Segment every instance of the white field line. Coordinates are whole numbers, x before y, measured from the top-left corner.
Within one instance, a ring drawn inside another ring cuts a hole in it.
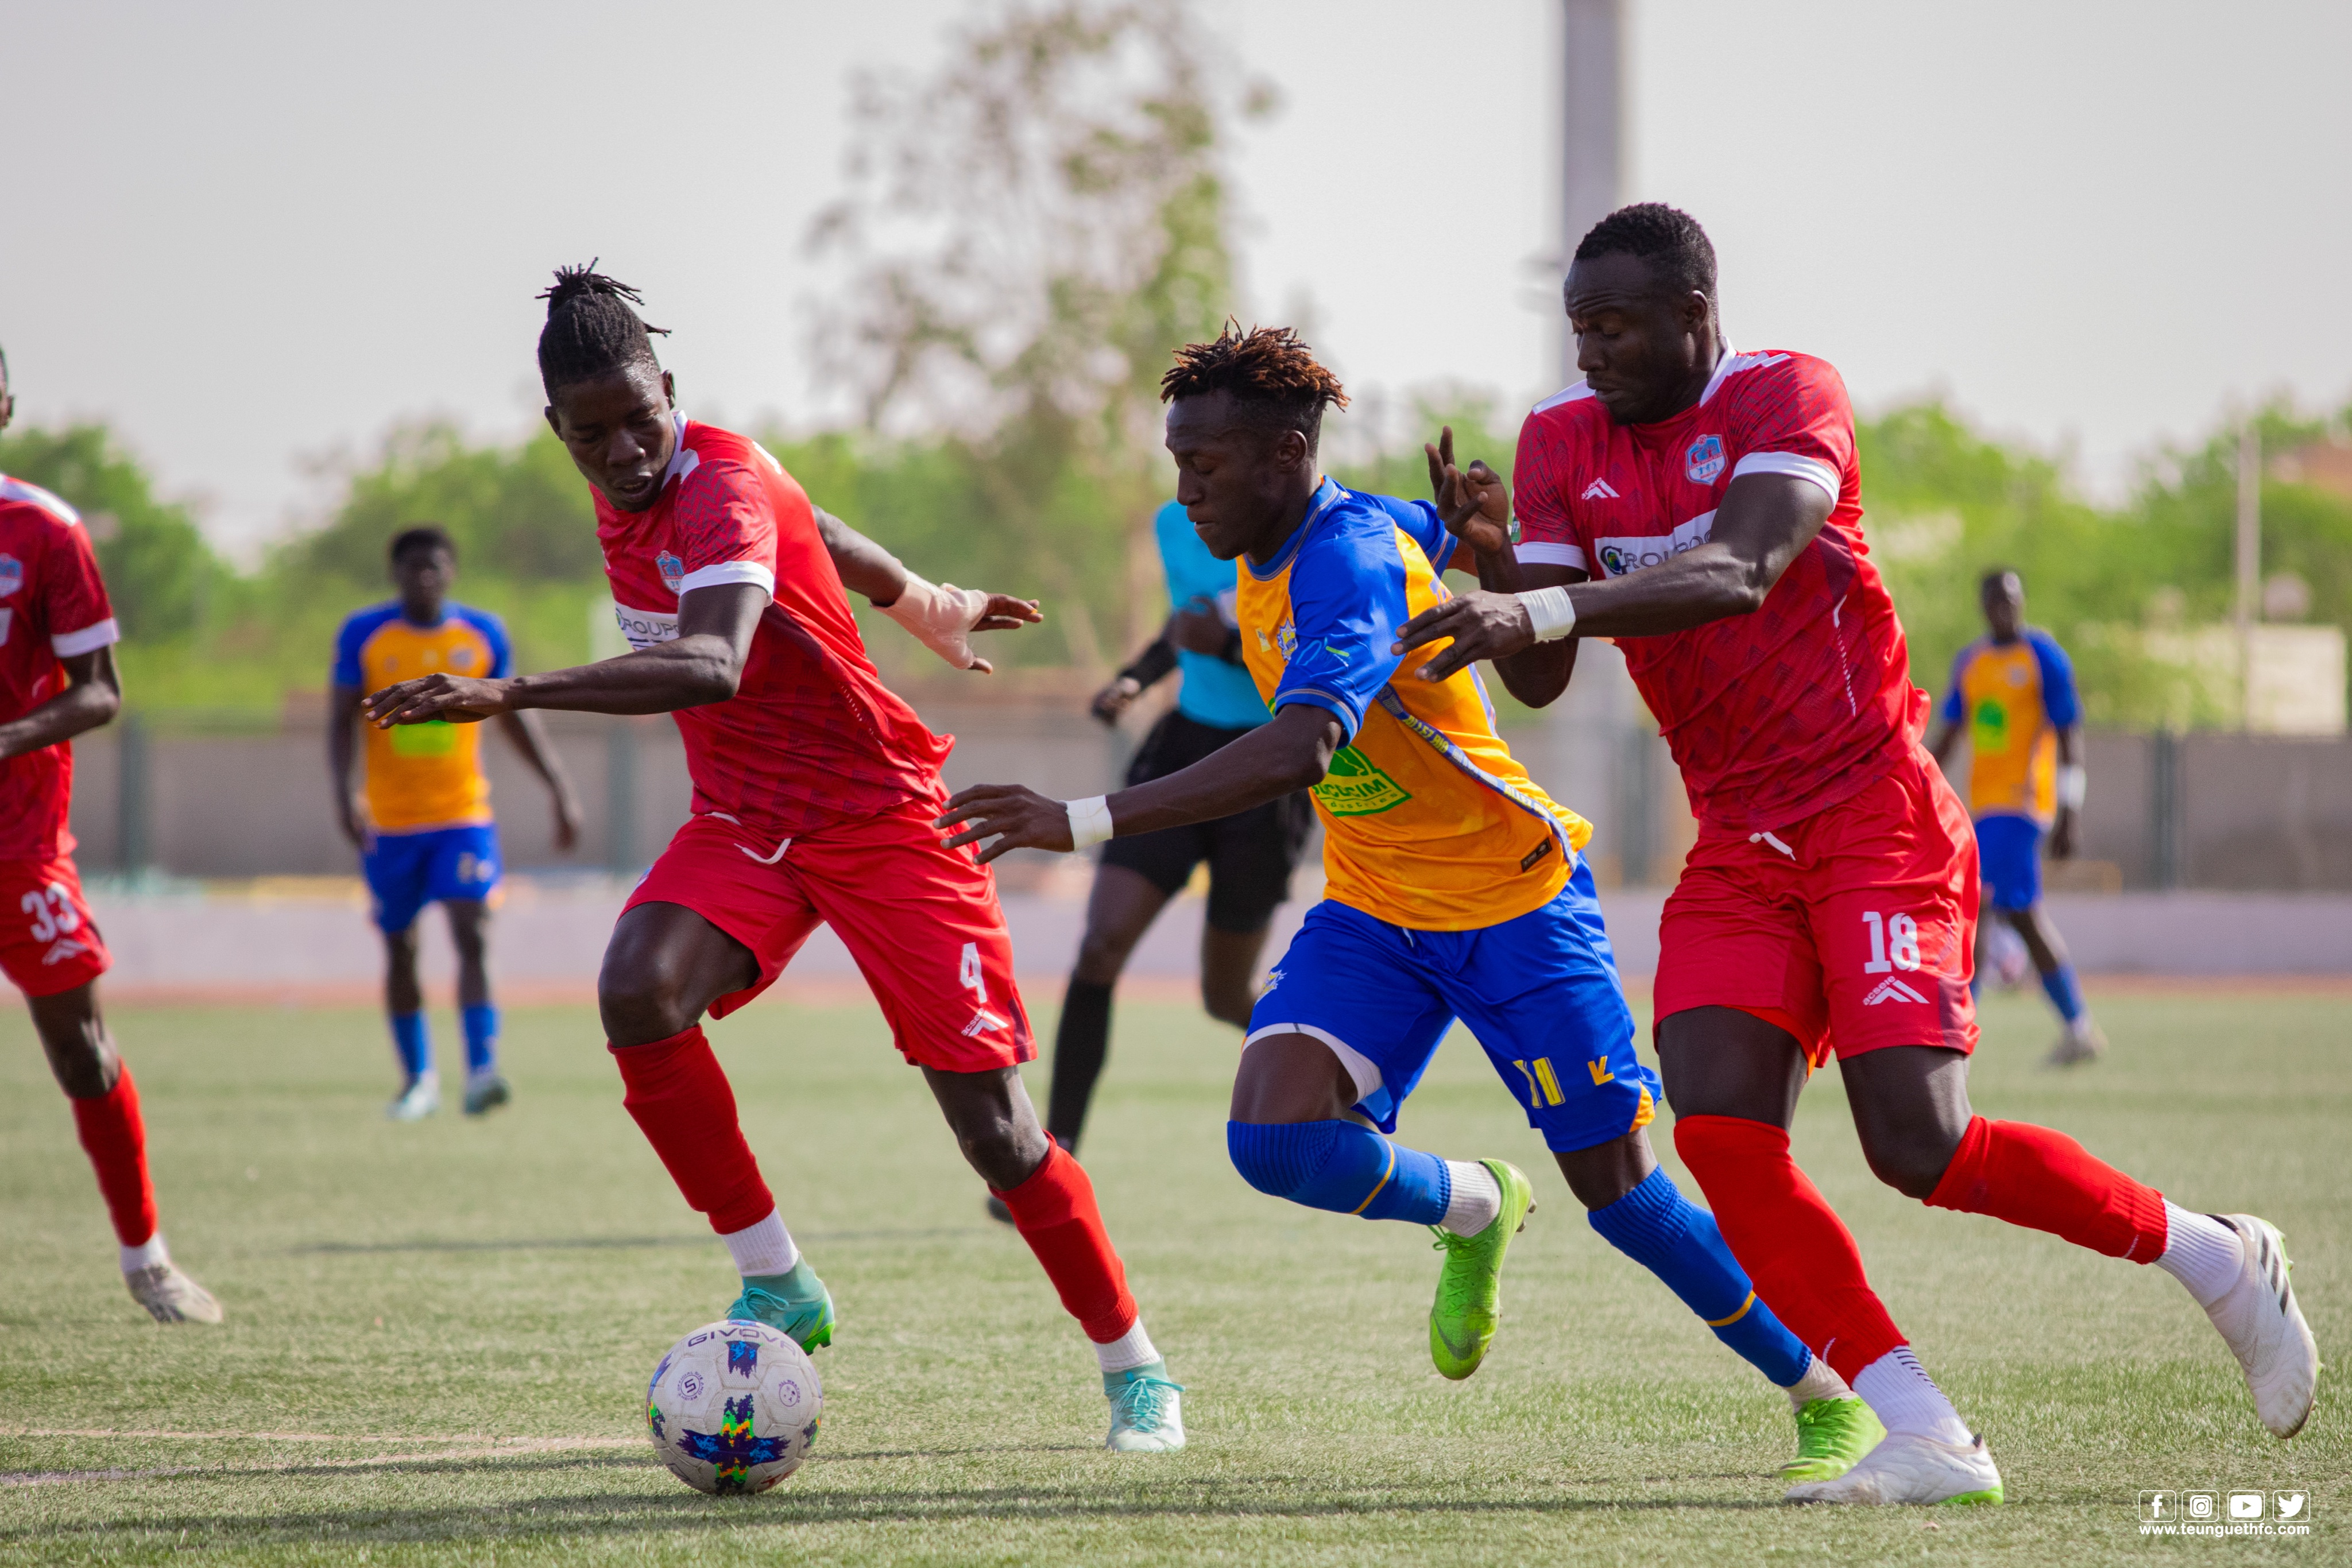
[[[0,1472],[0,1488],[89,1481],[123,1480],[193,1474],[355,1469],[398,1464],[492,1458],[538,1453],[634,1448],[641,1439],[602,1437],[494,1438],[485,1436],[356,1437],[322,1434],[198,1433],[105,1429],[47,1429],[0,1428],[0,1436],[26,1437],[95,1437],[196,1440],[341,1442],[400,1446],[422,1443],[442,1445],[427,1451],[386,1454],[353,1458],[318,1459],[279,1464],[238,1463],[95,1470]]]

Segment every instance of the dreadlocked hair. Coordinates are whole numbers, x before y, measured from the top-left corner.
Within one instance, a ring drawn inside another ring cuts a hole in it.
[[[1699,223],[1685,212],[1664,204],[1645,203],[1623,206],[1606,215],[1582,237],[1571,259],[1583,262],[1608,254],[1630,254],[1648,263],[1654,278],[1679,292],[1701,292],[1711,301],[1717,298],[1717,264],[1714,247]]]
[[[548,300],[548,319],[539,340],[537,351],[543,384],[551,396],[556,388],[641,365],[660,370],[648,334],[667,335],[667,329],[647,326],[631,307],[643,303],[638,290],[595,270],[596,259],[583,267],[558,267],[553,286],[537,297]]]
[[[1162,402],[1230,392],[1242,423],[1300,432],[1312,452],[1318,443],[1321,414],[1326,405],[1346,408],[1349,401],[1336,375],[1318,362],[1293,328],[1254,328],[1245,331],[1230,317],[1217,340],[1182,346],[1176,350],[1174,366],[1161,377]]]

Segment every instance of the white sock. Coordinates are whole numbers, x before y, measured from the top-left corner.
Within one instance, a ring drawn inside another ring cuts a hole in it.
[[[159,1264],[169,1262],[169,1255],[163,1233],[159,1229],[145,1242],[136,1247],[125,1246],[119,1248],[121,1270],[125,1275]]]
[[[1966,1448],[1974,1437],[1906,1344],[1886,1354],[1858,1373],[1853,1385],[1890,1433],[1914,1434]]]
[[[2210,1306],[2236,1284],[2242,1269],[2243,1245],[2237,1230],[2208,1215],[2184,1210],[2168,1200],[2165,1205],[2168,1228],[2167,1249],[2156,1260],[2156,1265],[2180,1281],[2200,1306]]]
[[[1499,1185],[1494,1174],[1482,1164],[1450,1160],[1444,1162],[1450,1177],[1450,1200],[1440,1228],[1456,1236],[1472,1237],[1489,1227],[1499,1216],[1501,1198]]]
[[[751,1227],[723,1236],[740,1274],[746,1277],[784,1274],[794,1269],[800,1259],[800,1251],[781,1218],[780,1210],[772,1210],[768,1217]]]
[[[1161,1357],[1152,1343],[1139,1316],[1132,1327],[1117,1341],[1094,1345],[1101,1371],[1107,1375],[1130,1370],[1160,1361]]]
[[[1850,1397],[1853,1391],[1840,1375],[1816,1354],[1801,1378],[1786,1389],[1793,1408],[1800,1409],[1814,1400]]]

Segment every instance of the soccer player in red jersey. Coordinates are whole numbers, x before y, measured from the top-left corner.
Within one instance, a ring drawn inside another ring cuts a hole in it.
[[[1911,684],[1903,630],[1864,541],[1851,411],[1841,379],[1828,363],[1793,351],[1734,352],[1717,324],[1715,252],[1696,222],[1671,207],[1643,204],[1612,214],[1580,243],[1563,293],[1586,380],[1537,406],[1522,429],[1515,472],[1523,541],[1472,593],[1418,616],[1402,631],[1401,648],[1453,639],[1420,673],[1437,680],[1475,659],[1493,659],[1515,695],[1540,706],[1566,685],[1578,636],[1612,636],[1674,751],[1700,824],[1697,841],[1663,915],[1655,1025],[1677,1145],[1759,1294],[1874,1406],[1891,1435],[1843,1478],[1793,1488],[1791,1500],[1874,1503],[2000,1500],[1993,1460],[1924,1372],[1867,1281],[1853,1239],[1790,1156],[1787,1129],[1809,1071],[1835,1054],[1871,1168],[1891,1186],[1932,1206],[1994,1216],[2175,1274],[2208,1312],[2242,1364],[2263,1422],[2284,1438],[2307,1418],[2318,1364],[2275,1228],[2254,1217],[2187,1212],[2053,1130],[1974,1115],[1966,1083],[1977,1031],[1969,990],[1979,899],[1978,860],[1968,815],[1919,744],[1928,699]],[[1495,480],[1484,518],[1507,520],[1510,500]]]
[[[810,1349],[830,1343],[835,1320],[829,1293],[793,1242],[740,1129],[730,1087],[698,1025],[704,1012],[722,1018],[771,986],[820,922],[833,925],[875,991],[902,1056],[919,1067],[968,1159],[1001,1200],[1096,1349],[1113,1410],[1108,1447],[1135,1452],[1182,1447],[1179,1391],[1144,1329],[1083,1167],[1041,1129],[1016,1068],[1036,1054],[992,874],[967,851],[947,850],[931,825],[947,800],[938,770],[950,746],[882,684],[864,648],[844,588],[856,588],[957,666],[986,671],[965,635],[1039,619],[1034,604],[925,582],[877,546],[818,510],[772,456],[747,437],[685,419],[626,287],[588,268],[559,271],[538,351],[551,423],[594,492],[600,538],[622,623],[636,651],[588,666],[499,680],[436,674],[389,687],[367,699],[373,723],[467,722],[537,707],[622,714],[674,713],[687,747],[694,810],[625,906],[604,960],[599,1006],[632,1113],[687,1198],[725,1239],[744,1281],[729,1315],[771,1322]]]
[[[121,1270],[131,1295],[160,1322],[222,1321],[216,1300],[172,1262],[159,1224],[137,1086],[101,1016],[95,984],[111,960],[80,888],[68,821],[73,768],[70,737],[107,724],[121,708],[121,689],[111,649],[121,637],[89,537],[73,507],[40,487],[0,474],[0,967],[24,994],[54,1075],[68,1097],[118,1237]],[[5,357],[0,357],[0,429],[14,413]]]

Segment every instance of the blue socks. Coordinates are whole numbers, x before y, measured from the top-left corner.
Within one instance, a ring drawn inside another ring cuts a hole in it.
[[[461,1012],[469,1074],[479,1074],[491,1069],[495,1064],[497,1037],[499,1032],[499,1011],[495,1005],[486,1003],[462,1008]]]
[[[1812,1360],[1811,1353],[1753,1292],[1750,1280],[1727,1249],[1712,1214],[1688,1202],[1661,1167],[1619,1200],[1588,1215],[1591,1225],[1611,1244],[1657,1276],[1734,1351],[1778,1386],[1788,1388],[1804,1376]]]
[[[2082,1018],[2085,1009],[2078,980],[2073,966],[2070,962],[2060,965],[2054,971],[2040,976],[2042,988],[2063,1020],[2071,1025]]]
[[[411,1081],[432,1070],[433,1064],[430,1034],[425,1015],[420,1011],[388,1016],[397,1058],[406,1077]]]
[[[1228,1121],[1228,1153],[1236,1170],[1257,1190],[1308,1207],[1374,1219],[1398,1219],[1434,1226],[1444,1218],[1452,1195],[1451,1178],[1442,1158],[1402,1146],[1353,1121],[1329,1120],[1275,1126]]]

